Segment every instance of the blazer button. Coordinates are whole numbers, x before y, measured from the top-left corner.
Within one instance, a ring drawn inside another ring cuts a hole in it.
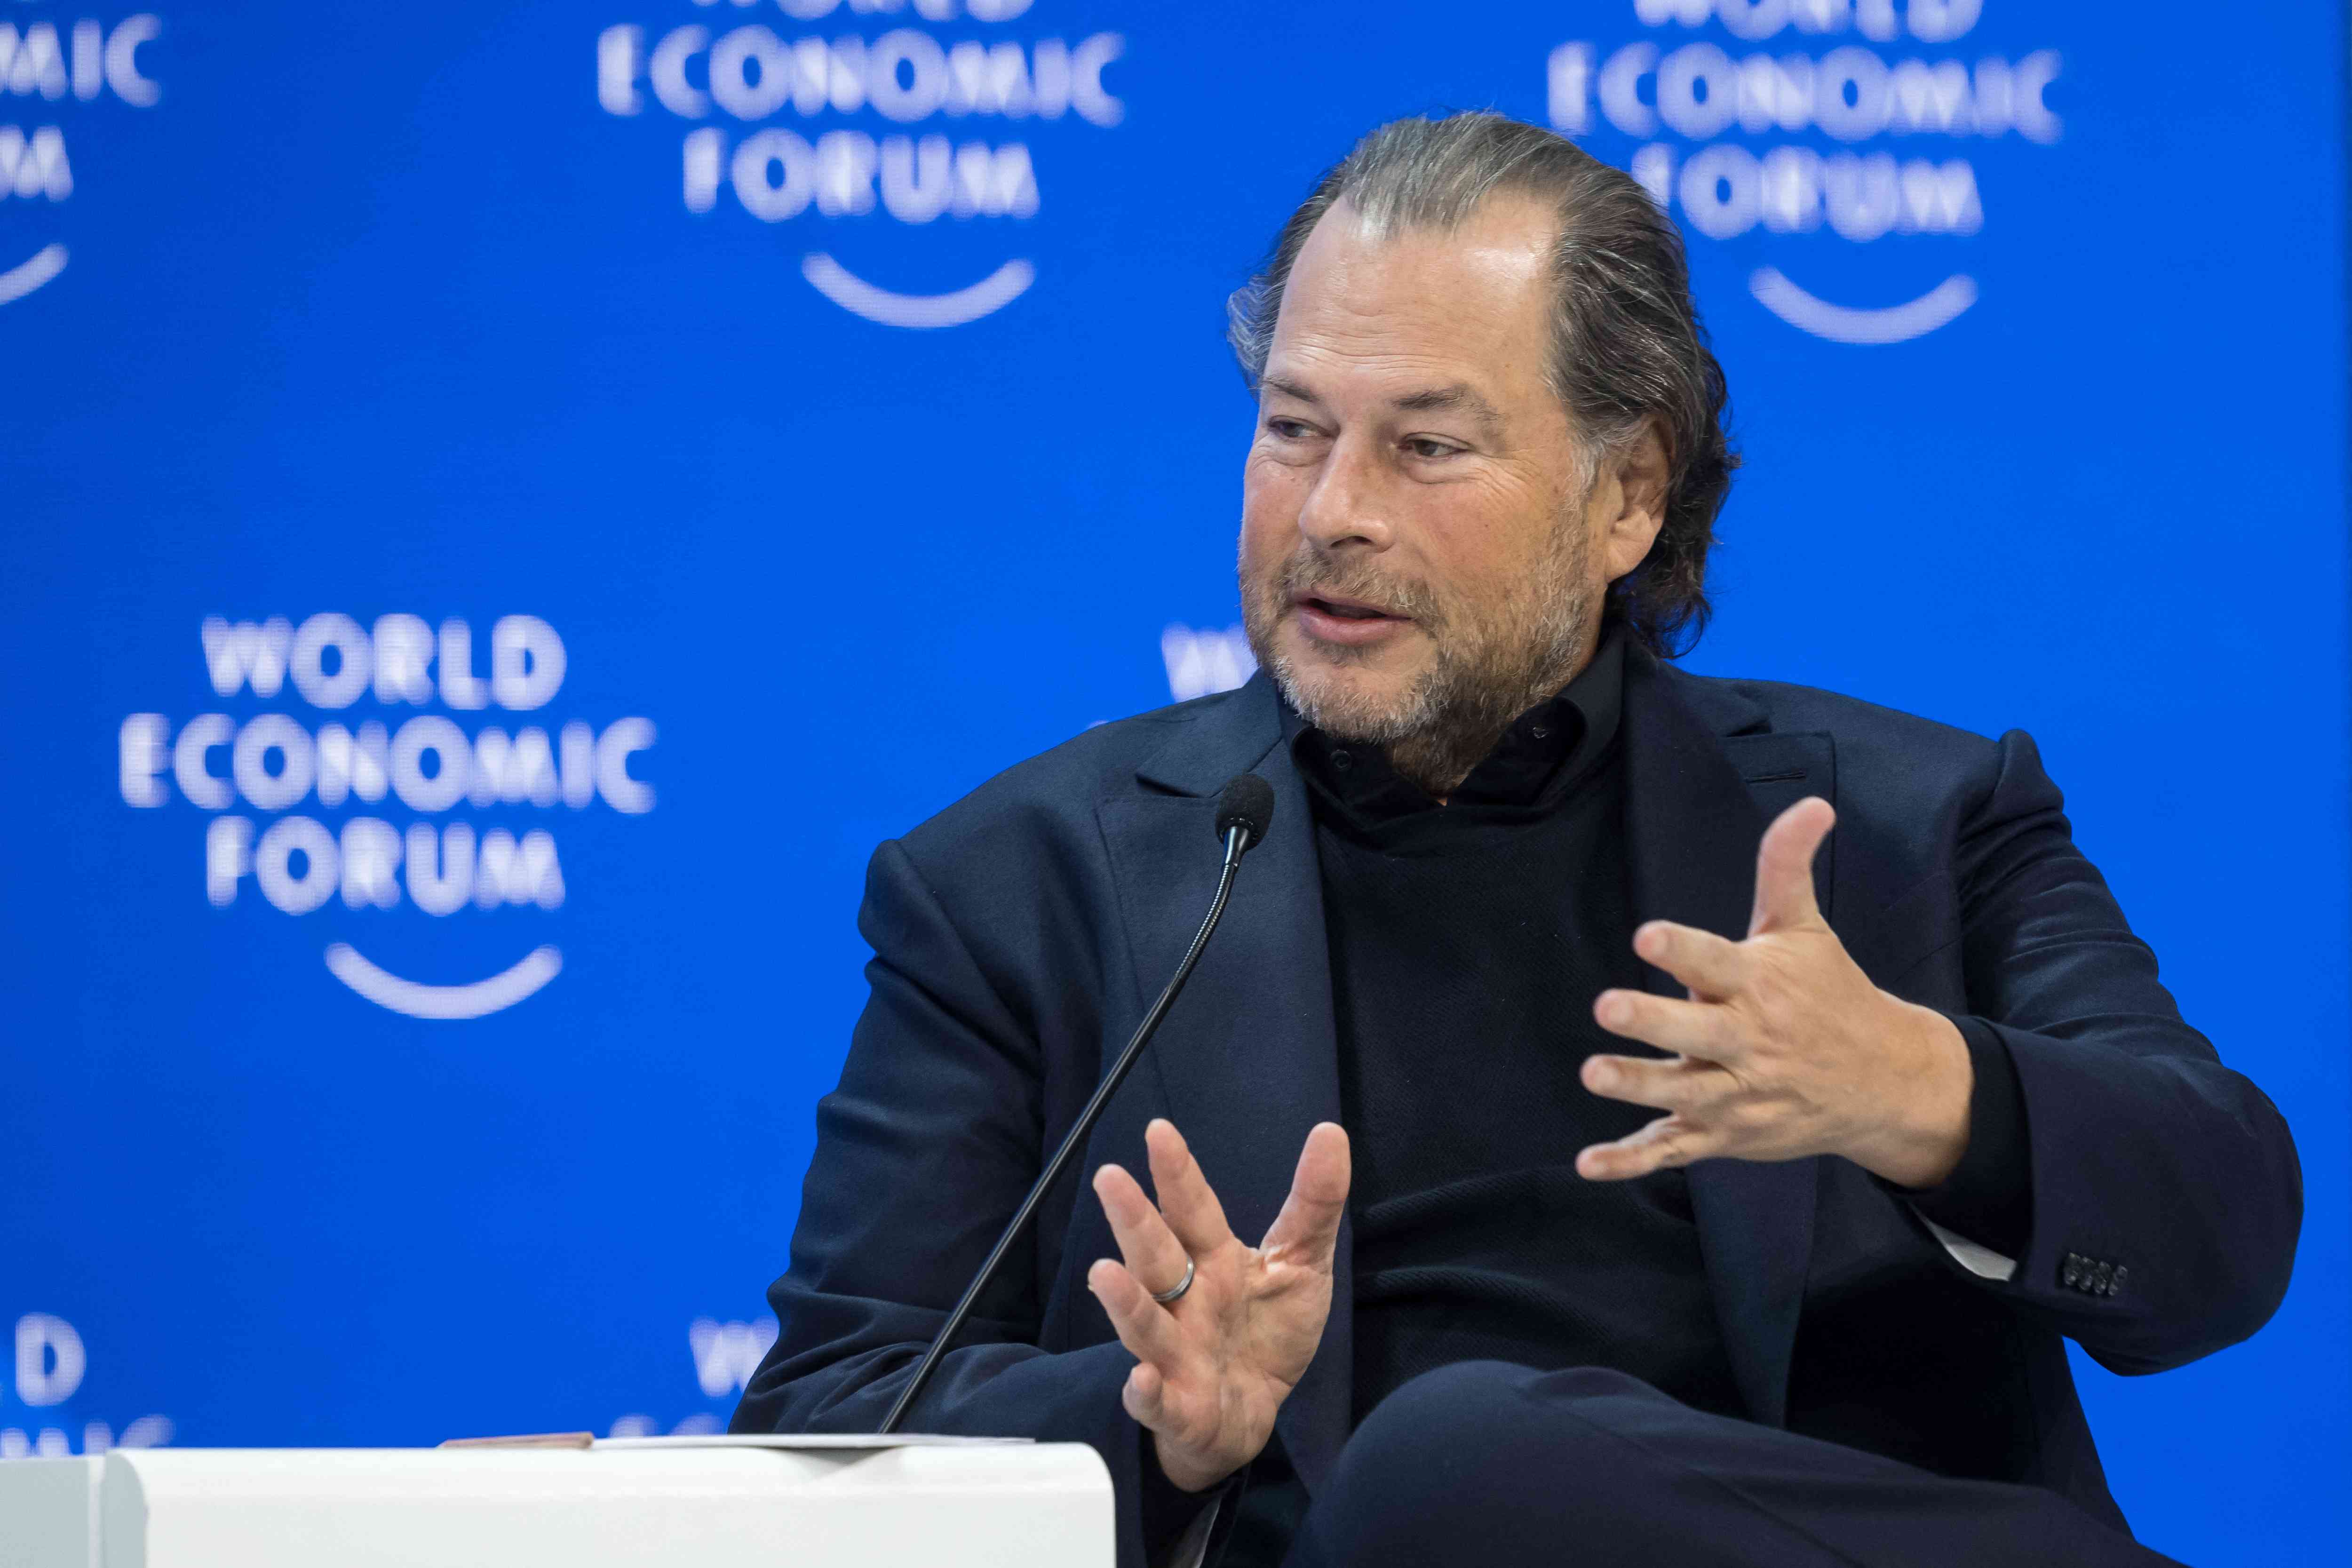
[[[2117,1294],[2123,1287],[2128,1271],[2126,1267],[2118,1264],[2114,1268],[2106,1293],[2110,1296]]]

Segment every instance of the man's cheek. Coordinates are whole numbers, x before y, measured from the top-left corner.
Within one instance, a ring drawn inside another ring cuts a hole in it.
[[[1277,591],[1289,552],[1285,547],[1289,538],[1279,526],[1267,521],[1262,514],[1244,514],[1240,539],[1240,573],[1245,591],[1255,591],[1271,595]]]

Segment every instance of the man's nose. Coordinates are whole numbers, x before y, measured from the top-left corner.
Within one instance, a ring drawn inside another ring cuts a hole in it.
[[[1393,501],[1378,462],[1363,439],[1344,434],[1331,448],[1316,477],[1299,513],[1298,525],[1303,537],[1327,551],[1354,542],[1382,552],[1393,542],[1394,530],[1390,517]]]

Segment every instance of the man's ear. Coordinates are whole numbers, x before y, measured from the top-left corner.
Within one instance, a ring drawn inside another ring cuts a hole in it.
[[[1665,448],[1654,422],[1646,423],[1638,436],[1604,459],[1606,475],[1617,482],[1595,487],[1596,497],[1616,496],[1616,515],[1591,520],[1601,526],[1600,549],[1607,580],[1613,582],[1637,567],[1648,553],[1664,521],[1671,476]]]

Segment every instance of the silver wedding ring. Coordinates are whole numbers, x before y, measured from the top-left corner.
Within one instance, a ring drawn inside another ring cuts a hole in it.
[[[1185,1269],[1181,1279],[1168,1291],[1152,1293],[1152,1300],[1163,1305],[1171,1304],[1184,1295],[1193,1283],[1196,1265],[1193,1259],[1188,1257]]]

